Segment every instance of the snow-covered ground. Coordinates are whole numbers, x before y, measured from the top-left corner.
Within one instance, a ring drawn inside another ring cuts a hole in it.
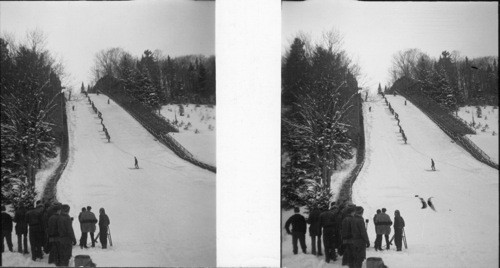
[[[490,106],[480,106],[481,112],[481,119],[477,115],[477,110],[476,106],[466,106],[460,108],[458,112],[458,116],[470,124],[474,121],[474,127],[476,130],[477,135],[467,135],[467,137],[489,156],[494,163],[499,163],[499,139],[498,135],[499,131],[499,126],[498,107]]]
[[[391,105],[399,115],[400,121],[408,139],[408,144],[404,144],[396,121],[380,96],[374,96],[363,106],[367,149],[365,163],[353,187],[353,202],[366,208],[364,217],[369,219],[368,232],[372,246],[367,251],[367,257],[381,257],[388,267],[499,267],[498,219],[499,214],[498,171],[476,160],[467,152],[457,145],[428,118],[412,104],[404,105],[404,99],[398,96],[386,96]],[[405,231],[409,248],[397,253],[394,247],[387,251],[378,252],[373,249],[375,234],[372,219],[376,209],[386,207],[393,220],[394,210],[399,209],[406,223]],[[327,264],[322,258],[307,254],[292,255],[291,237],[282,232],[282,266],[291,267],[341,267],[340,261]],[[426,198],[432,197],[437,211],[429,209],[421,209],[421,204],[416,195]],[[283,224],[294,212],[282,211]],[[431,157],[436,163],[437,171],[433,172],[430,167]],[[308,251],[310,252],[310,238],[307,234]],[[372,111],[368,112],[368,106],[372,106]]]
[[[170,104],[162,107],[161,114],[163,116],[171,122],[177,121],[177,126],[179,130],[179,133],[169,133],[174,138],[193,155],[197,160],[216,167],[216,156],[215,152],[216,142],[215,106],[188,104],[182,104],[184,111],[184,115],[181,116],[179,110],[180,109],[179,105]]]
[[[106,141],[99,119],[83,96],[71,102],[68,108],[75,105],[75,111],[68,110],[70,138],[70,160],[58,184],[57,193],[59,201],[71,205],[70,216],[77,218],[81,207],[91,205],[97,217],[99,208],[105,208],[111,222],[110,228],[114,245],[103,251],[98,242],[97,247],[83,250],[76,245],[73,249],[73,255],[88,254],[98,266],[131,266],[154,267],[182,266],[187,267],[216,266],[216,231],[215,174],[184,161],[159,142],[126,112],[113,102],[108,105],[106,96],[89,94],[97,108],[102,112],[105,124],[111,137],[111,144]],[[47,258],[33,262],[31,256],[8,252],[2,254],[3,266],[54,266],[47,264]],[[76,220],[73,226],[78,241],[81,234],[79,225]],[[138,158],[140,169],[134,169],[134,156]],[[72,258],[69,266],[74,266]],[[13,241],[16,249],[17,242]]]
[[[44,163],[42,164],[42,168],[38,170],[35,176],[35,187],[37,192],[37,196],[36,198],[37,200],[41,199],[46,184],[48,180],[54,173],[60,164],[60,149],[58,146],[56,152],[57,153],[57,157],[50,159],[49,159]]]

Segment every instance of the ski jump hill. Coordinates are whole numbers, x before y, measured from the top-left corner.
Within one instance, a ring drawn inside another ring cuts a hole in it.
[[[364,217],[370,220],[368,231],[372,246],[367,252],[367,257],[382,257],[388,267],[498,267],[499,263],[498,219],[499,197],[499,171],[479,161],[447,135],[439,126],[410,101],[405,105],[405,97],[386,95],[388,101],[399,116],[400,124],[408,139],[406,145],[399,130],[398,123],[381,96],[377,95],[363,105],[366,141],[366,154],[365,163],[352,187],[352,199],[354,203],[365,208]],[[372,220],[376,210],[385,207],[393,220],[394,210],[399,209],[406,223],[405,230],[409,248],[400,253],[394,250],[379,252],[374,251],[375,230]],[[432,198],[436,211],[429,208],[421,209],[422,205],[417,195],[425,199]],[[431,171],[431,158],[436,162],[436,171]],[[371,105],[371,112],[367,111]]]
[[[69,140],[69,161],[57,185],[57,200],[71,206],[70,216],[75,218],[74,228],[77,241],[81,234],[77,220],[81,208],[90,205],[98,218],[99,208],[104,207],[111,221],[110,229],[114,246],[102,251],[99,244],[94,248],[86,249],[74,248],[73,255],[88,254],[98,266],[164,266],[216,266],[216,224],[215,173],[197,166],[181,158],[154,137],[130,115],[112,100],[108,105],[108,97],[104,95],[88,94],[96,107],[102,114],[103,121],[111,138],[109,144],[104,133],[100,120],[86,97],[81,95],[67,102],[67,109]],[[138,160],[140,169],[134,169],[134,155]]]

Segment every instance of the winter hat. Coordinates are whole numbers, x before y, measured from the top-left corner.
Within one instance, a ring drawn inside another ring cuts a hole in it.
[[[356,214],[362,214],[364,212],[364,208],[361,206],[356,206],[355,210]]]
[[[87,206],[87,211],[90,211],[91,210],[91,206]]]
[[[394,214],[395,212],[395,215],[400,215],[400,211],[399,210],[395,210]]]
[[[382,208],[382,212],[385,213],[386,212],[386,208]]]
[[[377,211],[377,214],[381,213],[381,210],[379,209],[377,209],[376,213]]]
[[[104,214],[105,213],[105,209],[104,208],[101,208],[100,207],[99,212]]]
[[[85,212],[86,210],[86,208],[84,207],[82,207],[82,212]]]
[[[300,212],[300,208],[299,207],[295,207],[294,210],[295,213],[299,213]]]
[[[63,204],[61,208],[63,212],[67,212],[66,213],[70,211],[70,206],[66,204]]]

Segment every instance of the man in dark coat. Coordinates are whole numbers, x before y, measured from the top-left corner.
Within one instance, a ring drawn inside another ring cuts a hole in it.
[[[43,257],[42,248],[44,240],[44,233],[42,217],[43,211],[43,206],[40,201],[37,201],[36,208],[29,210],[26,214],[26,220],[28,224],[29,228],[29,238],[31,247],[32,255],[32,260],[34,261],[38,258],[42,259]]]
[[[435,163],[433,159],[431,157],[431,168],[434,172],[436,170],[435,167]]]
[[[72,221],[69,215],[70,207],[65,203],[62,207],[61,214],[57,220],[58,236],[59,245],[58,249],[59,263],[56,263],[56,266],[69,266],[69,261],[72,255],[72,245],[76,244],[76,240],[72,226]]]
[[[4,250],[4,240],[6,240],[9,250],[11,253],[13,251],[12,236],[13,225],[12,222],[12,217],[7,213],[6,212],[6,208],[2,204],[1,209],[1,214],[2,234],[2,246],[1,248],[3,254]]]
[[[83,230],[83,226],[81,217],[82,215],[86,210],[85,206],[84,208],[83,206],[82,209],[80,213],[79,214],[78,218],[80,225],[81,231],[81,235],[79,244],[81,248],[87,248],[86,244],[83,244],[83,239],[84,235],[87,236],[87,235]]]
[[[297,255],[298,251],[297,240],[299,240],[303,253],[307,255],[305,239],[305,235],[307,230],[307,224],[305,218],[300,214],[300,210],[297,206],[294,210],[295,214],[293,215],[286,221],[285,226],[286,232],[292,236],[293,253]],[[289,228],[291,224],[292,228],[291,232]]]
[[[314,208],[310,214],[308,220],[309,225],[310,223],[309,232],[309,233],[311,237],[312,249],[312,253],[313,255],[322,256],[321,237],[322,233],[321,231],[320,220],[320,216],[321,212],[318,208]],[[316,244],[318,249],[316,253]]]
[[[343,251],[342,266],[346,265],[350,266],[352,262],[353,257],[352,254],[351,246],[352,242],[352,237],[351,224],[355,209],[355,207],[349,206],[345,209],[345,216],[342,221],[341,234],[343,247]]]
[[[385,237],[386,243],[386,249],[390,249],[389,235],[390,235],[391,230],[390,226],[392,226],[392,221],[389,216],[385,213],[387,209],[383,208],[382,207],[382,211],[379,215],[377,219],[378,219],[377,233],[379,233]],[[380,248],[382,243],[380,238],[379,246],[379,250],[383,250]]]
[[[20,204],[18,209],[16,210],[14,218],[14,222],[16,222],[16,224],[15,229],[18,240],[18,252],[23,253],[23,244],[24,246],[24,254],[28,254],[28,237],[27,239],[28,231],[28,226],[26,220],[26,209],[24,205]]]
[[[61,205],[59,204],[55,204],[52,208],[53,212],[48,221],[48,227],[47,231],[48,237],[48,245],[50,249],[49,258],[48,263],[54,263],[56,264],[60,262],[59,255],[58,256],[59,250],[59,248],[60,244],[58,240],[59,240],[58,226],[58,222],[60,215],[61,209]]]
[[[374,247],[376,251],[381,250],[382,250],[381,247],[382,237],[382,233],[379,234],[378,230],[377,232],[378,221],[378,217],[381,213],[382,211],[379,209],[377,209],[375,216],[374,215],[373,221],[375,229],[376,235],[376,239],[374,243]]]
[[[135,168],[138,169],[139,169],[138,162],[137,158],[134,156],[134,160]]]
[[[49,241],[49,237],[48,230],[49,227],[48,224],[50,217],[56,213],[58,208],[60,209],[61,204],[57,202],[56,202],[52,204],[46,204],[46,208],[47,208],[44,212],[42,217],[44,226],[45,240],[44,247],[44,251],[47,255],[50,252],[51,248]]]
[[[100,208],[99,213],[100,213],[99,217],[99,221],[98,226],[99,224],[99,230],[100,234],[99,236],[101,244],[103,249],[106,249],[107,247],[107,238],[108,230],[110,222],[109,218],[105,213],[105,212],[104,208]]]
[[[337,256],[335,251],[336,245],[335,245],[337,230],[336,230],[338,225],[336,221],[336,214],[338,210],[338,207],[334,205],[331,205],[330,210],[321,213],[320,218],[320,224],[323,229],[323,238],[325,253],[325,260],[328,264],[331,258],[334,262],[337,258]]]
[[[362,207],[358,206],[355,210],[355,214],[351,221],[351,226],[352,242],[351,247],[352,257],[352,267],[357,268],[362,267],[363,262],[366,257],[366,249],[370,244],[366,229],[365,222],[362,216],[364,211]]]
[[[404,220],[400,215],[400,214],[399,210],[395,210],[394,225],[394,233],[395,231],[394,237],[397,250],[397,251],[401,251],[402,249],[402,240],[403,228],[405,227],[405,223]]]

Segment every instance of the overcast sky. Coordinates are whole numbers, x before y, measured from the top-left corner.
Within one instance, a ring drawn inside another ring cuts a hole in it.
[[[80,85],[82,81],[86,84],[91,81],[90,69],[93,64],[94,55],[100,50],[113,47],[120,47],[136,56],[140,56],[146,48],[151,50],[160,49],[164,55],[176,56],[194,54],[215,55],[215,3],[207,1],[170,0],[166,1],[114,2],[110,1],[102,2],[85,1],[65,2],[0,2],[0,29],[2,34],[6,33],[15,35],[17,41],[23,41],[27,31],[37,28],[43,31],[47,36],[47,48],[58,58],[62,58],[67,73],[71,74],[71,82],[73,86]]]
[[[344,35],[345,47],[354,60],[358,61],[366,77],[362,84],[372,88],[377,86],[380,81],[383,86],[388,79],[388,70],[390,66],[392,55],[398,51],[410,48],[418,48],[432,57],[438,58],[443,50],[451,51],[456,50],[460,51],[462,56],[466,56],[470,58],[482,56],[498,56],[498,2],[370,2],[309,0],[304,2],[282,2],[282,52],[289,47],[290,41],[299,30],[317,37],[324,31],[334,27]]]

